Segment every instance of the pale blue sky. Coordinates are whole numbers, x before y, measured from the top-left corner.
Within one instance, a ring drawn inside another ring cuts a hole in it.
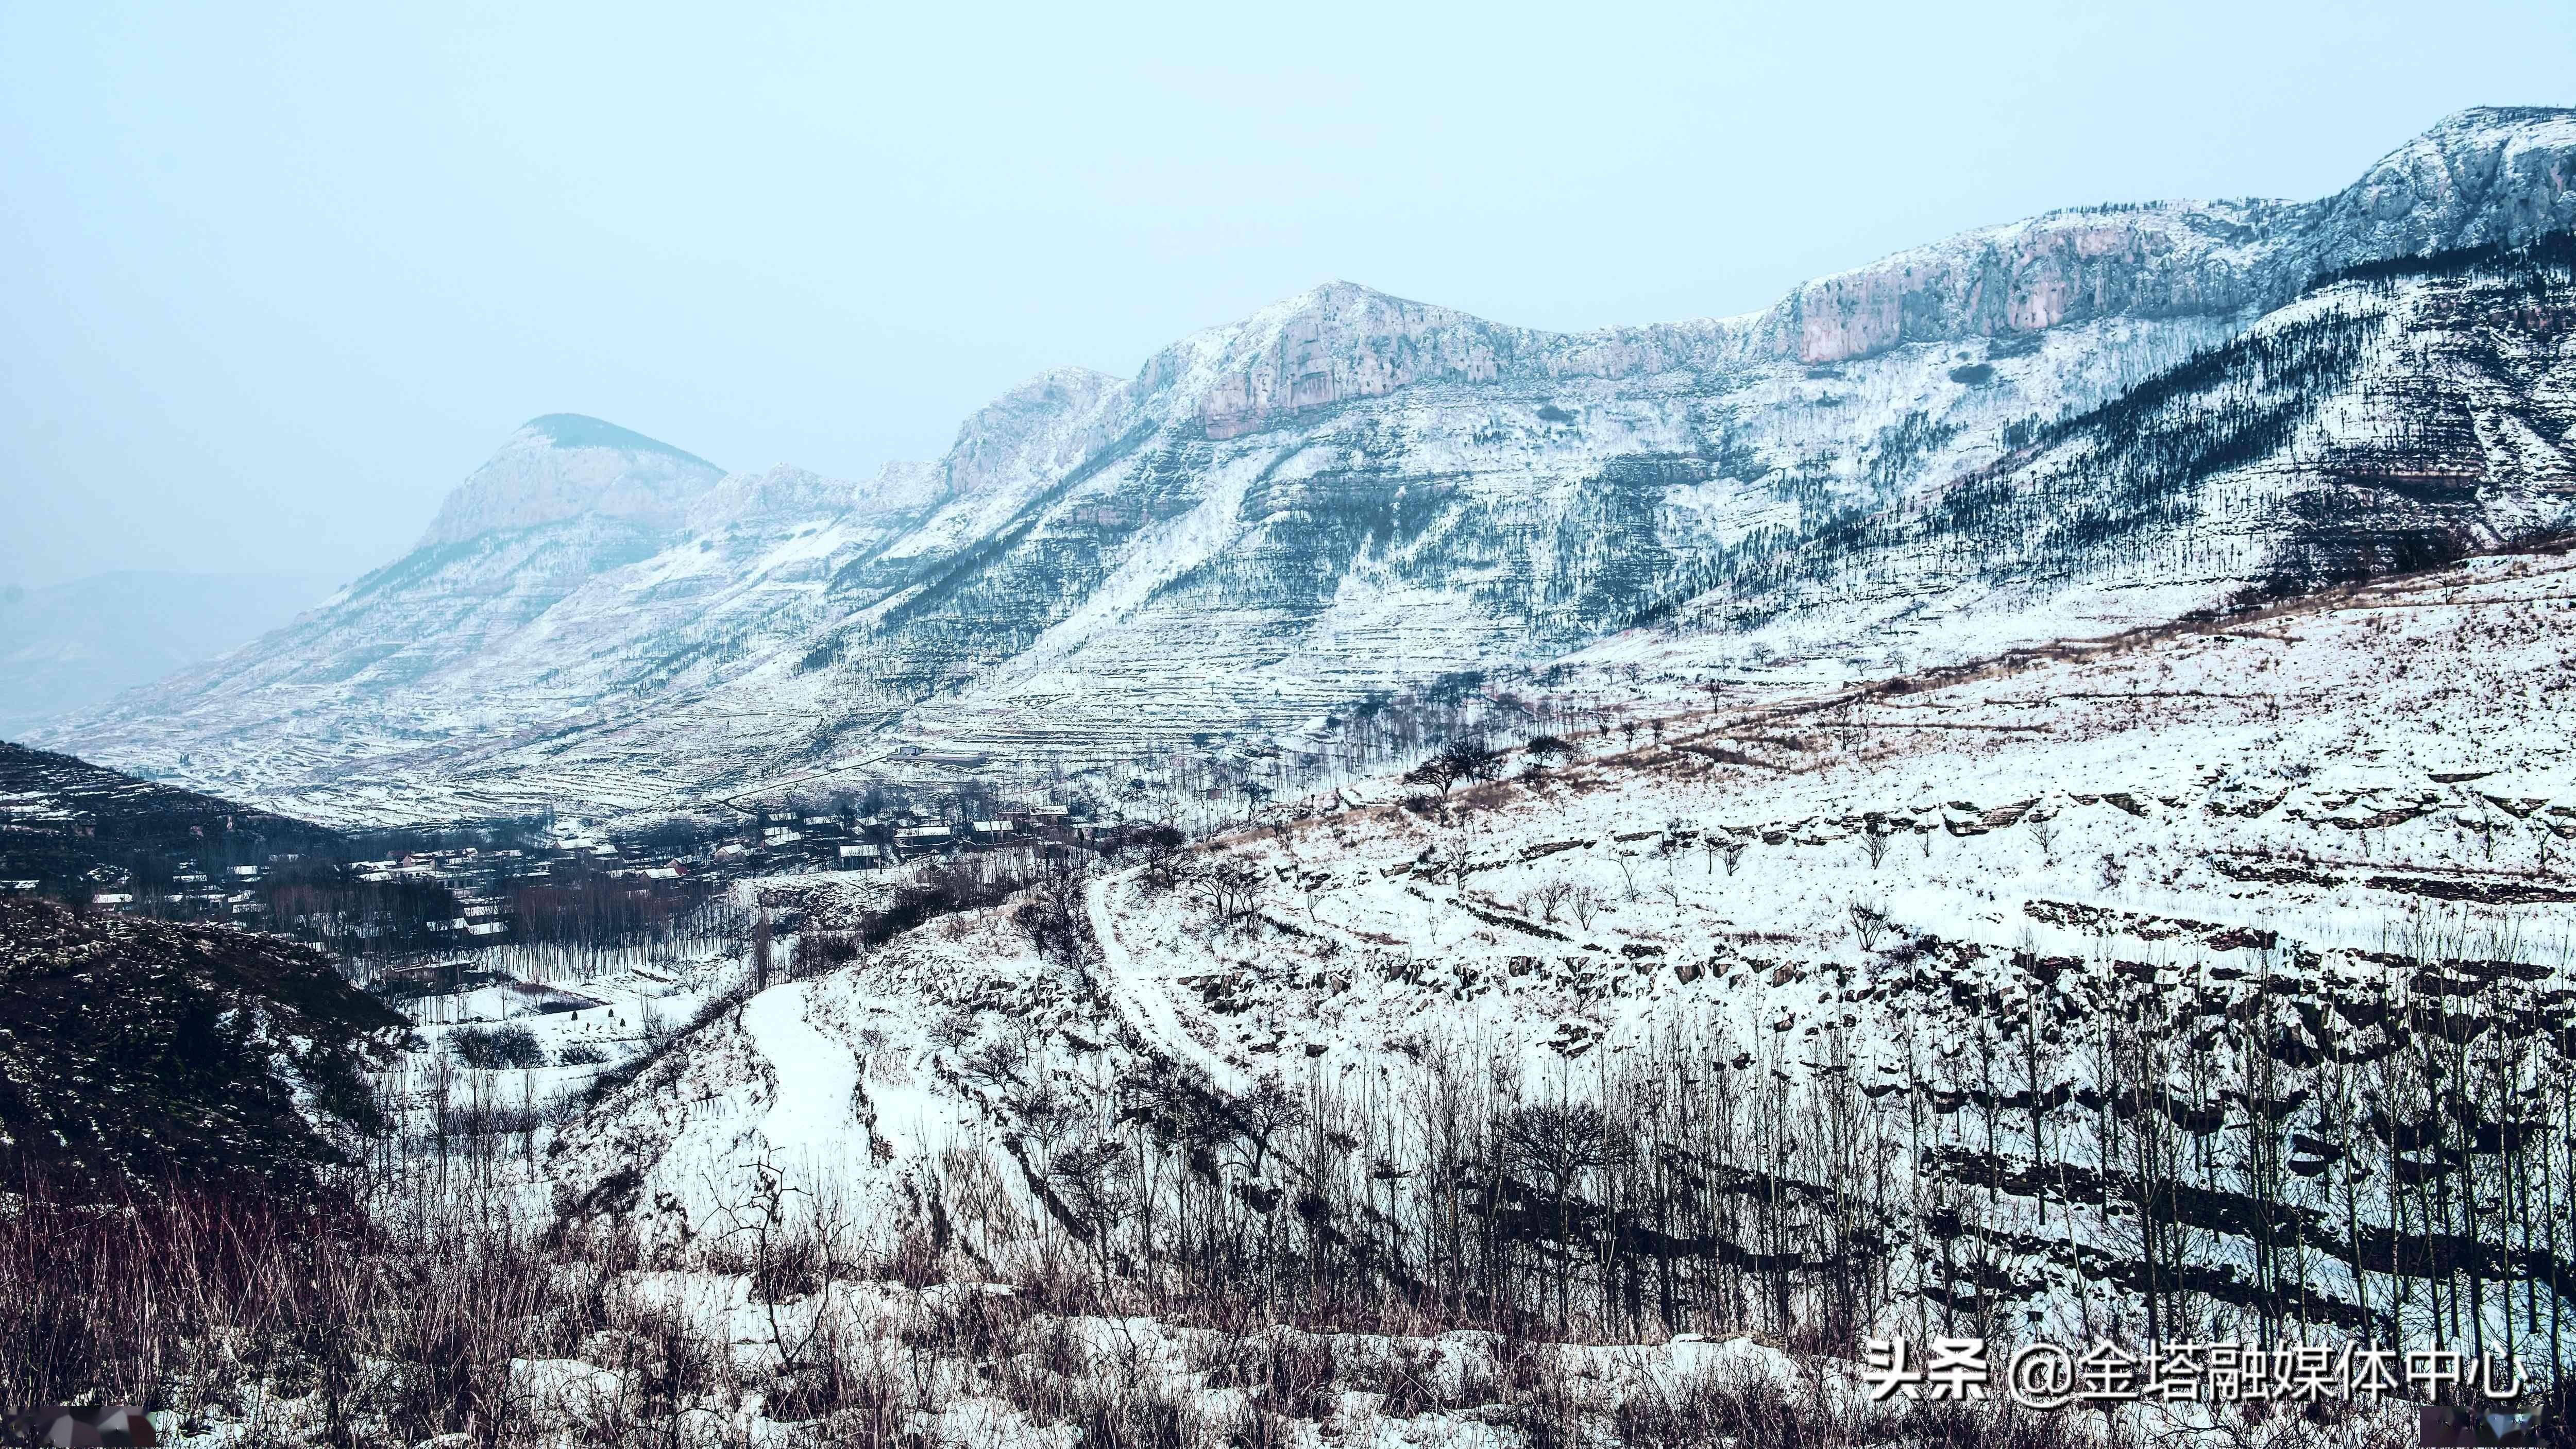
[[[2576,103],[2576,5],[1712,5],[1039,7],[1030,9],[485,4],[137,6],[4,0],[0,42],[0,583],[42,584],[121,566],[357,574],[406,548],[446,492],[524,418],[590,412],[739,469],[786,461],[857,478],[888,458],[935,456],[967,411],[1046,365],[1129,371],[1161,344],[1332,276],[1518,323],[1563,329],[1750,311],[1798,281],[1966,227],[2100,199],[2327,193],[2438,116],[2475,103]]]

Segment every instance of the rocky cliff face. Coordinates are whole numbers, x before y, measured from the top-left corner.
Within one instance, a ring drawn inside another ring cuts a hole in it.
[[[965,421],[949,453],[935,469],[951,499],[974,500],[1009,494],[1078,466],[1085,455],[1102,443],[1111,405],[1124,396],[1121,380],[1082,368],[1053,369],[1000,397]]]
[[[2478,108],[2455,115],[2386,156],[2348,189],[2302,210],[2301,225],[2319,238],[2319,259],[2338,268],[2370,259],[2495,243],[2515,246],[2576,225],[2576,110],[2552,108]]]
[[[2276,300],[2303,275],[2310,260],[2290,240],[2297,209],[2276,202],[2156,205],[2065,212],[1969,235],[1804,286],[1765,320],[1765,341],[1774,352],[1805,363],[1833,363],[1911,342],[2004,337],[2112,316],[2157,317],[2229,313]]]
[[[1378,397],[1426,380],[1471,384],[1495,382],[1527,334],[1447,309],[1395,298],[1352,283],[1331,282],[1272,306],[1233,327],[1203,334],[1153,359],[1138,382],[1147,395],[1168,389],[1207,438],[1226,439],[1255,430],[1276,417],[1337,403]]]
[[[2452,117],[2383,158],[2353,185],[2332,197],[2302,204],[2258,200],[2081,208],[1967,234],[1803,286],[1763,319],[1760,332],[1768,351],[1807,362],[1835,362],[1909,342],[2005,337],[2106,316],[2163,317],[2278,307],[2312,276],[2366,260],[2492,243],[2517,244],[2576,224],[2576,111],[2530,108],[2480,108]]]
[[[1855,647],[1884,665],[1896,649],[1953,657],[2001,642],[2104,633],[2197,610],[2255,604],[2418,570],[2576,524],[2576,237],[2558,232],[2525,249],[2472,248],[2380,262],[2328,279],[2235,336],[2097,407],[2035,429],[2005,455],[1901,506],[1838,520],[1793,549],[1753,559],[1676,612],[1657,643],[1626,649],[1626,657],[1711,662]]]
[[[1744,593],[1774,584],[1808,598],[1820,574],[1870,552],[1883,576],[1974,570],[1973,547],[2027,559],[2026,539],[1890,529],[2007,474],[2047,513],[2031,539],[2084,531],[2103,501],[2027,469],[2034,449],[2078,447],[2065,427],[2143,386],[2188,393],[2194,356],[2238,342],[2327,270],[2450,244],[2522,240],[2575,219],[2576,112],[2477,111],[2444,122],[2324,201],[2160,204],[2070,211],[1968,234],[1809,285],[1758,316],[1568,335],[1513,328],[1336,282],[1172,345],[1125,382],[1080,370],[1049,373],[974,415],[938,464],[897,466],[857,491],[787,471],[721,482],[698,460],[600,424],[534,423],[454,499],[422,550],[226,668],[180,679],[54,735],[111,761],[195,762],[210,785],[326,815],[387,808],[344,782],[353,759],[395,771],[429,814],[564,797],[610,807],[687,797],[912,742],[959,742],[1025,759],[1139,748],[1157,739],[1282,730],[1378,690],[1560,655],[1641,623],[1694,617],[1729,630],[1779,611]],[[2421,309],[2333,343],[2346,363],[2272,381],[2292,396],[2236,401],[2271,421],[2231,433],[2154,507],[2190,511],[2217,474],[2263,463],[2317,406],[2482,440],[2544,425],[2483,403],[2464,412],[2385,368],[2458,316],[2422,287]],[[2233,531],[2229,555],[2130,574],[2118,611],[2192,608],[2270,575],[2323,485]],[[2473,528],[2504,534],[2558,517],[2539,468],[2465,484]],[[2556,301],[2527,325],[2476,343],[2552,353]],[[2131,458],[2166,459],[2190,428],[2136,440]],[[2482,398],[2539,384],[2546,369],[2499,373]],[[2507,453],[2482,442],[2472,469],[2504,470]],[[2076,479],[2136,481],[2113,460]]]

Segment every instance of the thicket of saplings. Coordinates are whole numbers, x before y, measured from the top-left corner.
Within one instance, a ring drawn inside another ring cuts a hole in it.
[[[2417,920],[2394,934],[2381,977],[2363,989],[2303,995],[2289,958],[2223,985],[2133,962],[2019,959],[2008,985],[1970,990],[1929,942],[1874,921],[1878,980],[1843,983],[1900,1025],[1904,1073],[1878,1080],[1839,1024],[1812,1038],[1738,1040],[1726,1026],[1672,1022],[1660,1040],[1528,1082],[1466,1041],[1395,1043],[1411,1059],[1398,1087],[1318,1076],[1227,1099],[1168,1072],[1122,1081],[1106,1125],[1068,1099],[1039,1064],[998,1048],[978,1065],[1028,1123],[1052,1211],[1166,1309],[1253,1292],[1263,1313],[1346,1323],[1427,1317],[1527,1334],[1637,1341],[1675,1332],[1752,1328],[1790,1345],[1847,1354],[1873,1325],[2014,1340],[2041,1310],[2051,1332],[2090,1340],[2438,1343],[2515,1360],[2544,1394],[2566,1381],[2576,1283],[2576,1022],[2563,966],[2530,965],[2511,934]],[[1173,872],[1218,927],[1265,929],[1221,864]],[[1348,963],[1353,971],[1422,972],[1392,958]]]
[[[765,1166],[745,1176],[733,1223],[691,1245],[688,1267],[738,1279],[747,1312],[699,1316],[659,1289],[673,1281],[624,1232],[545,1232],[510,1194],[477,1187],[467,1174],[411,1173],[362,1196],[291,1204],[191,1184],[108,1205],[66,1203],[27,1183],[0,1228],[0,1395],[133,1402],[171,1411],[183,1432],[228,1425],[248,1444],[584,1443],[649,1446],[750,1444],[754,1415],[789,1428],[762,1443],[926,1445],[928,1421],[969,1400],[995,1401],[1039,1429],[1072,1428],[1083,1445],[1226,1446],[1310,1443],[1311,1424],[1364,1433],[1369,1419],[1453,1413],[1516,1431],[1522,1443],[1780,1449],[1891,1444],[2010,1449],[2142,1448],[2170,1437],[2151,1414],[2109,1420],[2019,1410],[2007,1403],[1870,1402],[1854,1396],[1822,1358],[1782,1378],[1745,1364],[1712,1372],[1658,1375],[1644,1353],[1588,1361],[1524,1320],[1457,1334],[1462,1316],[1398,1283],[1330,1306],[1262,1268],[1308,1255],[1256,1251],[1317,1227],[1277,1208],[1263,1211],[1232,1273],[1195,1272],[1216,1293],[1182,1297],[1170,1260],[1110,1261],[1060,1191],[1096,1171],[1049,1166],[1049,1213],[1013,1216],[991,1159],[954,1153],[941,1162],[940,1198],[1000,1261],[979,1261],[922,1223],[885,1238],[856,1235]],[[2254,1408],[2231,1415],[2240,1436],[2273,1446],[2399,1446],[2407,1439],[2384,1417],[2330,1402],[2296,1412]],[[580,1373],[545,1380],[532,1367],[577,1360]],[[1151,1333],[1117,1326],[1136,1312],[1161,1320]]]

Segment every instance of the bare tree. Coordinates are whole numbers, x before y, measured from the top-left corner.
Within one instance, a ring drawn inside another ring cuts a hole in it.
[[[1249,862],[1238,858],[1227,858],[1205,864],[1194,875],[1193,886],[1199,900],[1218,925],[1240,929],[1256,918],[1259,894],[1263,881],[1263,872]]]
[[[1092,941],[1087,905],[1084,898],[1084,872],[1080,860],[1069,856],[1044,862],[1024,901],[1008,916],[1028,938],[1043,959],[1064,963],[1079,961],[1087,952]]]
[[[1702,847],[1709,857],[1713,868],[1716,863],[1722,861],[1728,876],[1735,875],[1746,845],[1742,839],[1712,829],[1701,841]]]
[[[1536,1177],[1544,1184],[1555,1207],[1560,1319],[1569,1315],[1570,1281],[1574,1257],[1573,1206],[1584,1176],[1610,1162],[1611,1124],[1606,1114],[1595,1104],[1558,1102],[1531,1103],[1505,1112],[1496,1124],[1507,1169]]]
[[[1573,893],[1575,887],[1560,878],[1543,883],[1523,896],[1525,908],[1534,909],[1542,921],[1552,924]]]
[[[1263,1160],[1271,1149],[1273,1136],[1293,1129],[1308,1120],[1306,1103],[1274,1075],[1262,1078],[1249,1093],[1236,1101],[1234,1107],[1244,1125],[1247,1141],[1253,1150],[1252,1173],[1261,1176]]]
[[[1878,942],[1893,926],[1893,920],[1882,907],[1855,900],[1849,903],[1848,909],[1854,932],[1865,950],[1875,950]]]

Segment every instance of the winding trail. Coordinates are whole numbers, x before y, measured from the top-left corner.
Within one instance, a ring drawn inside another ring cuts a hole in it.
[[[1147,1048],[1199,1072],[1213,1088],[1238,1096],[1249,1087],[1242,1074],[1224,1062],[1187,1032],[1164,988],[1164,979],[1141,968],[1119,938],[1106,902],[1110,879],[1101,877],[1088,884],[1085,900],[1093,931],[1104,955],[1101,984],[1121,1022]]]
[[[742,1023],[775,1075],[775,1091],[758,1129],[767,1142],[786,1156],[804,1155],[819,1160],[836,1160],[856,1151],[864,1161],[867,1151],[865,1131],[855,1118],[853,1106],[860,1083],[859,1063],[845,1046],[822,1033],[805,1020],[805,1002],[812,983],[799,981],[778,986],[754,996],[744,1007]]]

